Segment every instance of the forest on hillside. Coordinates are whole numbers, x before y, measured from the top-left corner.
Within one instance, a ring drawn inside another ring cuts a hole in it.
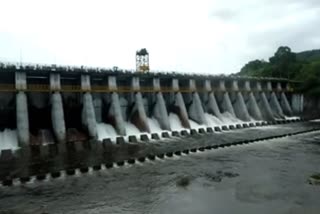
[[[297,87],[296,90],[300,90],[310,96],[315,97],[320,97],[320,49],[315,50],[305,51],[297,53],[292,52],[290,48],[286,46],[282,46],[277,49],[274,55],[270,57],[268,61],[256,59],[245,64],[237,75],[246,76],[268,77],[287,78],[291,80],[303,82],[298,89]]]

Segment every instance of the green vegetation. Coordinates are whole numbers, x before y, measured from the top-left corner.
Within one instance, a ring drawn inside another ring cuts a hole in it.
[[[286,46],[280,46],[277,50],[273,56],[269,58],[269,62],[262,60],[254,60],[247,63],[241,70],[237,75],[247,76],[268,77],[287,78],[291,80],[302,82],[302,83],[298,89],[307,94],[314,97],[320,97],[320,50],[314,50],[297,53],[292,52],[290,48]]]

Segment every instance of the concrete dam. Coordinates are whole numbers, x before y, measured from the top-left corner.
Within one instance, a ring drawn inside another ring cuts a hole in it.
[[[111,158],[111,162],[123,163],[122,155],[124,151],[137,157],[141,154],[137,152],[144,144],[166,138],[208,133],[219,131],[280,123],[284,123],[295,116],[300,116],[303,112],[303,94],[295,93],[291,87],[296,84],[285,79],[262,79],[246,77],[228,76],[195,75],[163,72],[137,73],[127,70],[46,65],[20,65],[0,63],[0,147],[1,151],[0,164],[1,171],[0,180],[7,184],[12,183],[12,179],[17,178],[28,181],[28,176],[38,175],[40,180],[44,174],[58,172],[62,169],[70,169],[69,173],[73,174],[75,168],[84,168],[88,165],[98,166],[101,162],[107,163],[106,159]],[[148,150],[148,155],[152,154],[154,150]]]

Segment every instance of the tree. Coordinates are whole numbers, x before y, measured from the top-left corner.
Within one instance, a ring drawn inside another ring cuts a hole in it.
[[[303,92],[305,92],[309,95],[313,96],[320,97],[320,59],[319,61],[315,61],[309,64],[304,65],[303,67],[295,79],[299,81],[303,81],[303,82],[300,89]]]
[[[296,54],[292,52],[290,48],[286,46],[280,46],[275,53],[274,56],[269,58],[270,63],[274,65],[276,65],[276,70],[277,74],[274,74],[278,77],[281,77],[290,78],[290,65],[295,63],[296,61]]]
[[[248,63],[241,69],[240,74],[240,75],[255,76],[260,75],[262,71],[267,65],[268,63],[263,60],[259,60],[257,59],[252,61],[251,61]]]
[[[302,84],[299,84],[301,92],[306,94],[312,96],[320,97],[320,50],[305,51],[300,53],[293,53],[289,47],[285,46],[280,46],[277,50],[273,56],[269,58],[269,63],[262,60],[254,60],[247,63],[241,70],[238,74],[241,75],[251,76],[266,77],[280,77],[295,80],[302,82]]]

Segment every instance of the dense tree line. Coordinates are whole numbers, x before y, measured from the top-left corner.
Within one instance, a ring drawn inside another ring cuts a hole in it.
[[[238,75],[248,76],[269,77],[287,78],[291,80],[297,81],[301,81],[302,83],[299,88],[296,88],[296,90],[301,90],[311,96],[320,97],[320,50],[314,50],[297,53],[292,52],[290,48],[286,46],[280,46],[277,50],[273,56],[269,58],[269,62],[262,60],[257,59],[249,62],[241,69]]]

